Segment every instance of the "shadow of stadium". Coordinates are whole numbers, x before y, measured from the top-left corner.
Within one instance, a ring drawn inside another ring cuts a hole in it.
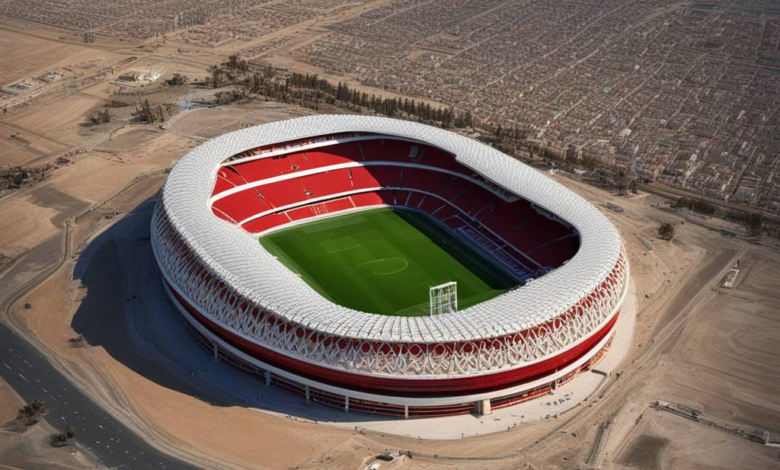
[[[356,413],[350,413],[313,402],[306,403],[305,398],[274,387],[267,387],[261,379],[243,372],[227,364],[215,361],[211,355],[201,347],[187,329],[184,320],[163,289],[160,275],[151,247],[148,233],[155,199],[149,199],[124,216],[110,228],[91,240],[80,255],[74,268],[73,277],[86,292],[70,324],[89,347],[102,347],[116,361],[159,386],[185,394],[212,405],[222,407],[235,406],[265,410],[307,420],[358,424],[365,421],[383,421],[396,419]]]
[[[80,254],[74,267],[73,278],[81,283],[78,289],[83,289],[85,293],[70,325],[90,347],[101,347],[115,360],[141,376],[163,387],[193,396],[214,405],[231,406],[242,404],[226,396],[209,392],[180,377],[182,370],[174,373],[165,361],[160,361],[159,352],[154,349],[154,338],[150,338],[147,333],[137,330],[137,324],[144,320],[131,317],[152,312],[146,307],[149,303],[140,290],[137,280],[128,278],[153,273],[159,284],[159,272],[143,260],[152,254],[149,239],[149,226],[154,200],[149,199],[124,216],[110,228],[91,240]],[[139,268],[148,273],[131,273],[123,263],[121,250],[129,251],[136,255]],[[182,341],[191,341],[190,337],[183,337]]]

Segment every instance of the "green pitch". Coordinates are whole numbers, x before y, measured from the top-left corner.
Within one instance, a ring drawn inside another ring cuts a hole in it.
[[[429,288],[450,281],[457,281],[459,309],[463,309],[499,295],[518,284],[514,279],[425,215],[415,212],[383,208],[354,213],[297,226],[270,234],[260,239],[262,245],[324,297],[342,306],[366,312],[386,315],[421,316],[429,314]]]

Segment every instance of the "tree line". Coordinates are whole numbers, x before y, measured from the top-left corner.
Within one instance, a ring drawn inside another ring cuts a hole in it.
[[[262,96],[266,99],[299,105],[305,107],[318,110],[327,105],[362,113],[366,112],[389,117],[397,117],[446,128],[459,128],[474,127],[477,123],[470,111],[463,112],[452,107],[433,106],[429,103],[406,98],[386,98],[358,90],[342,82],[333,83],[315,74],[292,72],[281,76],[274,67],[268,66],[260,70],[252,70],[246,61],[234,55],[219,66],[210,67],[209,85],[214,88],[219,88],[229,85],[238,85],[244,87],[249,93]]]
[[[671,205],[673,208],[682,209],[687,209],[708,216],[716,216],[735,223],[745,226],[747,233],[754,236],[760,234],[764,225],[764,219],[761,213],[737,210],[732,209],[724,211],[714,204],[701,199],[686,197],[681,197]]]

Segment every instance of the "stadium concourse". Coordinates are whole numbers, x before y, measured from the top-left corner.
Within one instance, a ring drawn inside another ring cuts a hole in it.
[[[311,400],[349,410],[405,417],[422,417],[491,411],[544,395],[596,364],[613,341],[614,329],[628,286],[628,265],[620,237],[607,218],[580,197],[519,162],[479,142],[429,126],[383,118],[355,116],[312,116],[241,130],[207,142],[182,159],[170,173],[156,207],[152,225],[152,244],[167,290],[195,337],[215,356],[280,387]],[[428,316],[425,291],[438,284],[461,285],[456,301],[462,308]],[[425,255],[409,247],[426,245]]]

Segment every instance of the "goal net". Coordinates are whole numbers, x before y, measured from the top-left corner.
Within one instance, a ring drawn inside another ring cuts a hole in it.
[[[430,306],[430,316],[454,312],[457,311],[457,282],[454,281],[429,288]]]

